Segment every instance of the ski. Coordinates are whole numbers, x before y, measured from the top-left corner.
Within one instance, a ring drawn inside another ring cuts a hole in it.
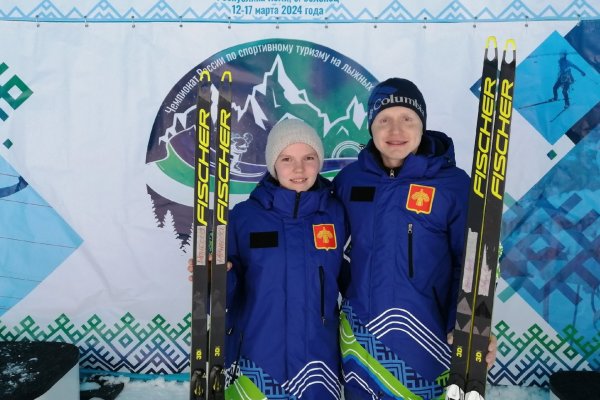
[[[457,303],[457,310],[453,341],[450,372],[446,395],[447,399],[458,400],[464,398],[468,367],[468,355],[471,332],[473,301],[472,294],[474,282],[476,263],[476,250],[478,246],[478,234],[481,229],[481,225],[485,203],[485,188],[488,175],[489,157],[496,101],[498,58],[497,42],[495,37],[489,37],[486,45],[480,87],[480,92],[473,162],[471,173],[471,187],[469,197],[465,238],[465,247],[463,257],[463,266]],[[494,52],[490,59],[490,51]],[[494,49],[489,49],[492,44]]]
[[[219,95],[216,112],[216,118],[213,118],[212,90],[211,73],[204,69],[200,74],[198,91],[195,160],[194,213],[192,236],[194,267],[192,277],[192,325],[190,367],[190,400],[224,400],[224,388],[225,376],[224,361],[227,245],[227,229],[229,209],[229,182],[231,129],[230,131],[231,116],[232,76],[230,71],[223,72],[219,86]],[[213,201],[208,200],[212,191]]]
[[[562,115],[569,107],[570,106],[565,106],[561,111],[550,120],[550,122],[553,122],[558,119],[560,115]]]
[[[191,331],[190,378],[190,400],[204,400],[206,392],[208,336],[207,317],[208,310],[209,272],[208,267],[209,263],[210,243],[209,233],[211,229],[212,221],[209,217],[210,169],[210,151],[213,126],[211,114],[211,73],[204,69],[199,76],[199,83],[196,112],[197,116],[195,150],[194,217],[193,221],[192,240],[194,266],[192,277],[192,308]]]
[[[499,257],[501,223],[503,211],[505,187],[512,116],[516,66],[516,48],[514,40],[508,40],[505,46],[499,75],[496,104],[489,172],[487,185],[484,218],[481,224],[482,228],[478,271],[473,294],[474,302],[472,330],[470,345],[468,377],[465,393],[465,399],[484,399],[487,376],[487,367],[485,359],[491,333],[492,315]]]
[[[492,315],[500,240],[500,233],[513,104],[514,83],[516,62],[516,51],[514,39],[506,42],[498,77],[498,49],[495,37],[488,37],[484,58],[471,180],[463,262],[457,305],[457,314],[454,332],[451,364],[446,399],[457,400],[484,399],[487,374],[487,366],[485,360],[491,329]],[[493,43],[494,56],[490,60],[488,52]],[[506,60],[511,46],[511,61]]]
[[[213,223],[213,251],[211,265],[209,325],[210,329],[208,363],[208,400],[224,400],[225,374],[225,330],[227,263],[227,235],[229,208],[230,160],[231,129],[232,76],[230,71],[225,71],[221,77],[217,114],[217,126],[215,152],[215,181]]]
[[[552,99],[548,99],[550,100],[547,100],[535,103],[522,106],[518,108],[520,110],[525,109],[536,106],[550,103],[558,101],[559,100]]]

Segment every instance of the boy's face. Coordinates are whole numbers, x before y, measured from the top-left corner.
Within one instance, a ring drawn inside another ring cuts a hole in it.
[[[286,147],[279,155],[274,165],[278,180],[281,186],[287,189],[299,192],[306,191],[314,185],[319,172],[319,162],[317,152],[310,146],[304,143],[296,143]]]
[[[384,165],[389,168],[396,168],[401,166],[408,155],[412,153],[416,153],[422,138],[423,126],[418,114],[410,108],[399,106],[387,108],[378,113],[371,126],[371,131],[374,143],[381,155]]]

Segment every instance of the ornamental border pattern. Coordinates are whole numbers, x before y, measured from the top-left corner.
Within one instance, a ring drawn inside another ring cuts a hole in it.
[[[80,355],[80,367],[86,370],[98,370],[130,375],[184,374],[189,372],[189,359],[191,314],[187,314],[180,321],[169,321],[158,313],[149,321],[139,320],[131,313],[127,312],[117,321],[111,324],[95,314],[82,323],[77,323],[64,313],[57,316],[54,321],[44,326],[40,324],[31,316],[27,316],[12,326],[8,326],[0,318],[0,341],[46,341],[71,343],[79,347]],[[585,340],[573,326],[567,326],[560,332],[547,332],[534,323],[520,334],[504,320],[499,320],[494,327],[494,333],[498,339],[498,358],[488,377],[489,383],[496,384],[544,387],[548,385],[549,373],[539,373],[563,369],[576,370],[597,370],[600,362],[600,333],[590,340]]]
[[[50,0],[42,0],[38,5],[28,8],[17,5],[0,5],[0,21],[48,22],[93,23],[149,23],[168,22],[181,24],[186,23],[327,23],[463,23],[533,21],[557,21],[561,20],[574,21],[600,18],[600,8],[590,0],[581,0],[540,2],[536,0],[514,0],[510,2],[490,2],[486,3],[459,1],[440,2],[436,5],[424,7],[420,4],[410,6],[396,0],[371,4],[366,7],[344,4],[343,0],[300,0],[292,2],[281,0],[262,1],[258,0],[219,0],[191,6],[178,7],[165,0],[160,0],[146,9],[115,1],[101,0],[89,9],[85,10],[77,7],[59,7]],[[282,14],[283,7],[291,7],[289,3],[304,6],[304,12]],[[266,3],[270,7],[263,7]]]

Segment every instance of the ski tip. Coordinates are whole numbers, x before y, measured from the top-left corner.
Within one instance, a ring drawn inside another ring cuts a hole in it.
[[[486,45],[485,54],[484,58],[487,60],[492,61],[497,60],[498,56],[498,53],[497,40],[495,36],[490,36],[487,38]],[[490,59],[489,53],[491,49],[492,51],[493,49],[493,58]]]
[[[511,38],[512,39],[508,39],[505,43],[504,51],[503,62],[508,63],[512,63],[516,61],[516,44],[515,40]]]
[[[210,81],[210,73],[207,69],[203,69],[200,73],[199,75],[199,79],[202,81],[206,79],[208,81]]]
[[[509,39],[505,42],[505,46],[504,51],[508,51],[512,46],[512,50],[515,51],[516,51],[516,42],[513,38]]]
[[[230,70],[227,70],[223,72],[221,76],[221,82],[227,81],[231,83],[232,81],[232,74]]]
[[[487,38],[486,44],[486,48],[490,48],[493,41],[493,48],[497,48],[497,41],[496,37],[492,35]]]

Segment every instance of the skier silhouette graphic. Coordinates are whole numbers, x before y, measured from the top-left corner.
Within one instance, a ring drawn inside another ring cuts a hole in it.
[[[580,72],[582,76],[586,76],[585,72],[578,67],[567,59],[567,53],[563,52],[558,62],[559,66],[559,70],[557,79],[553,87],[553,98],[550,99],[550,101],[556,101],[558,97],[558,89],[562,87],[562,93],[564,97],[564,109],[568,108],[570,104],[568,92],[571,85],[575,82],[572,72],[572,68],[574,68]]]
[[[253,138],[252,134],[248,132],[243,133],[245,134],[233,133],[231,140],[231,170],[238,173],[242,172],[240,166],[241,156],[246,153]]]

